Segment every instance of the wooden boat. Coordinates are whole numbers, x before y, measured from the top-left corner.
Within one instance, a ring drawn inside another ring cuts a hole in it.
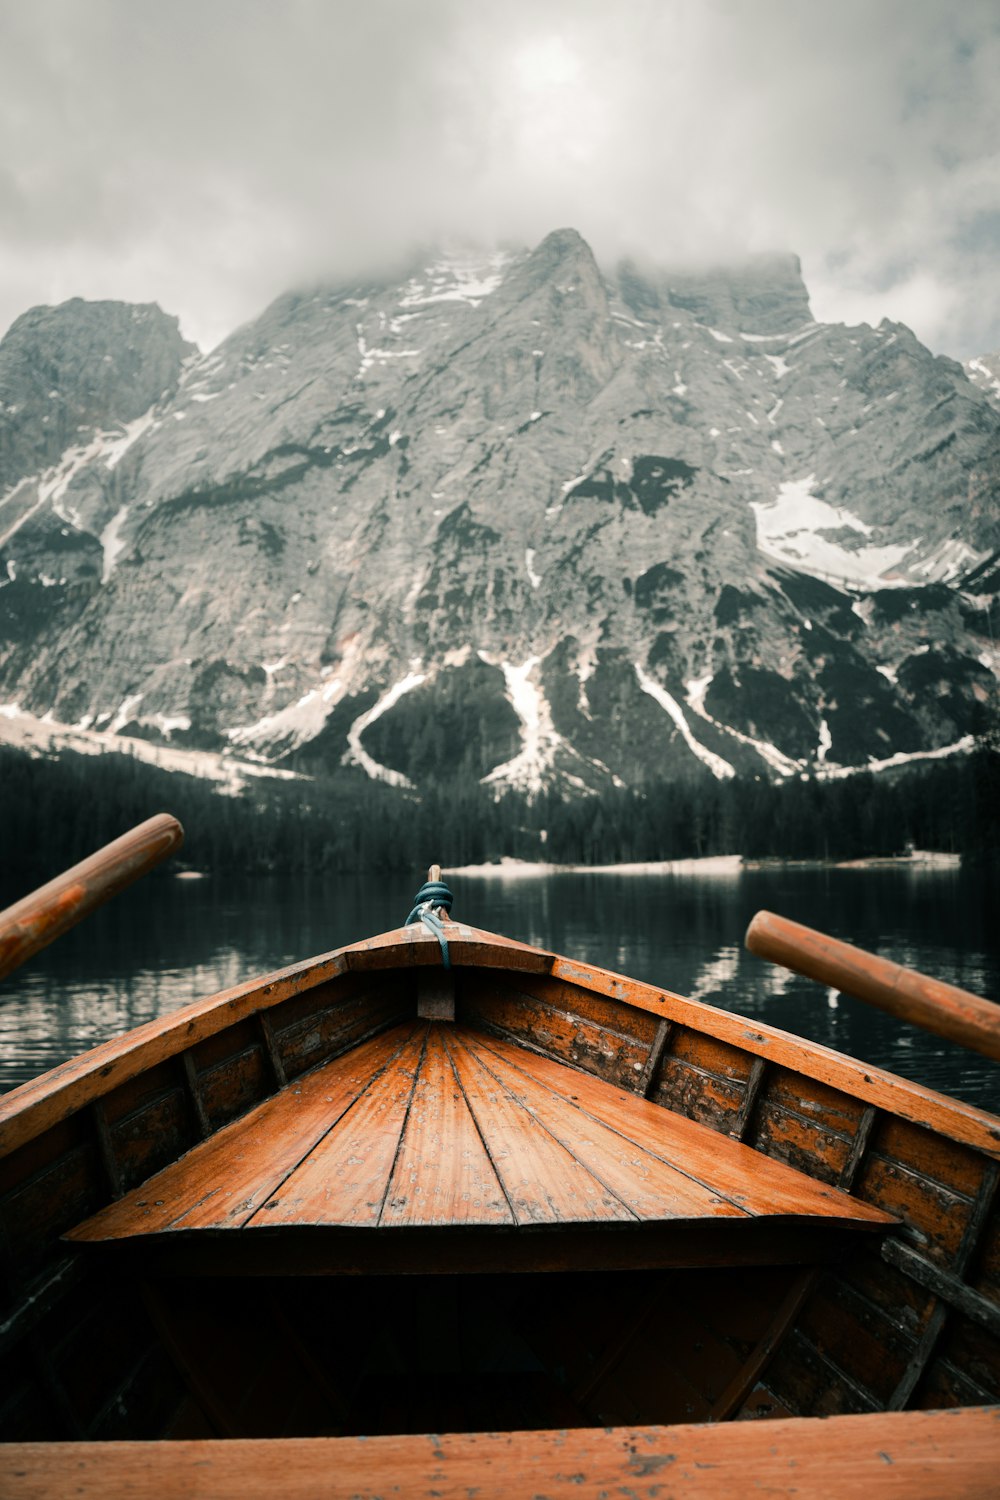
[[[0,1495],[725,1495],[752,1482],[770,1494],[995,1494],[1000,1459],[1000,1118],[754,1021],[452,920],[433,881],[416,922],[220,993],[106,1043],[0,1099],[0,1222],[7,1308],[0,1327]],[[116,880],[137,843],[158,858],[176,837],[162,818],[0,921],[0,964],[37,945]],[[998,1047],[995,1009],[971,998],[925,993],[986,1050]],[[790,941],[788,926],[767,919],[755,942]],[[899,984],[877,973],[882,1003],[898,1003]]]

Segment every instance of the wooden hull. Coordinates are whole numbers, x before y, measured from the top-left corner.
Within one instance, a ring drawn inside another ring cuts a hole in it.
[[[62,1237],[237,1119],[344,1053],[412,1019],[441,972],[437,939],[408,928],[210,998],[67,1064],[0,1101],[0,1209],[8,1300],[0,1335],[0,1434],[8,1441],[251,1438],[600,1427],[977,1407],[1000,1400],[1000,1214],[997,1197],[1000,1120],[742,1017],[456,924],[449,924],[456,1024],[482,1037],[564,1063],[895,1216],[901,1232],[840,1246],[832,1259],[803,1246],[734,1264],[696,1243],[680,1252],[668,1235],[645,1261],[616,1258],[609,1239],[528,1235],[476,1261],[444,1234],[332,1266],[307,1237],[226,1261],[147,1248],[125,1257],[87,1253]]]

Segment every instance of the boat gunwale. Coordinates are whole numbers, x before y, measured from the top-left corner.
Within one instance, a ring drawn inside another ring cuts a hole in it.
[[[989,1155],[1000,1158],[1000,1117],[781,1029],[629,977],[450,920],[445,927],[454,969],[496,969],[503,974],[535,974],[566,983],[705,1034]],[[196,1001],[105,1042],[16,1087],[0,1099],[0,1159],[157,1064],[186,1052],[191,1046],[320,985],[346,976],[440,966],[440,948],[436,936],[416,926],[395,929],[250,980]]]
[[[248,1500],[280,1491],[295,1500],[322,1494],[334,1500],[394,1493],[401,1500],[455,1499],[474,1492],[489,1500],[515,1493],[544,1494],[560,1500],[583,1493],[628,1494],[638,1499],[671,1493],[711,1500],[736,1492],[752,1473],[760,1489],[778,1500],[809,1493],[843,1499],[865,1485],[877,1495],[932,1500],[944,1493],[968,1500],[989,1493],[1000,1426],[1000,1405],[786,1417],[775,1420],[310,1438],[228,1438],[106,1441],[16,1442],[0,1447],[0,1479],[12,1500],[69,1492],[105,1500],[199,1493]]]

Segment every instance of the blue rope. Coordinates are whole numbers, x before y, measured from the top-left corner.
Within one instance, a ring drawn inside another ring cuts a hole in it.
[[[404,925],[415,925],[418,921],[437,937],[441,947],[443,967],[447,969],[451,967],[448,945],[441,920],[436,913],[442,909],[449,915],[453,904],[453,894],[447,885],[442,882],[426,882],[415,895],[413,907]]]
[[[426,905],[433,907],[443,907],[446,912],[450,913],[453,903],[453,895],[449,887],[444,882],[427,882],[419,889],[414,898],[414,906],[404,925],[413,925],[419,918],[421,908]]]

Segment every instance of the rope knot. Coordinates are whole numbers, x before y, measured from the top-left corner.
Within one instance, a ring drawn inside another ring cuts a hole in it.
[[[414,896],[414,906],[406,920],[404,926],[415,925],[418,921],[437,937],[442,951],[443,968],[450,968],[450,955],[441,920],[437,913],[442,910],[449,915],[453,904],[453,895],[449,887],[442,881],[426,881]]]
[[[421,907],[426,906],[430,908],[443,908],[449,915],[453,904],[453,895],[449,887],[443,881],[429,881],[424,883],[415,895],[413,909],[404,925],[410,925],[418,919],[418,915]]]

